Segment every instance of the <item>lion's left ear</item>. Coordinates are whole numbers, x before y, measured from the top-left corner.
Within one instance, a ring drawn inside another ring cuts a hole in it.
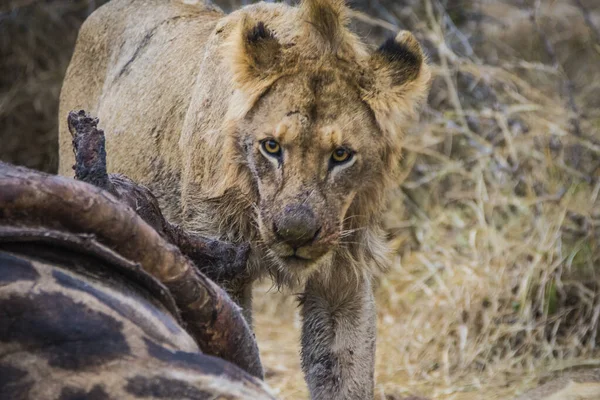
[[[363,100],[371,107],[382,130],[394,136],[400,135],[399,130],[402,124],[413,112],[416,106],[424,100],[428,91],[431,74],[426,62],[425,57],[418,42],[410,32],[402,31],[397,36],[386,41],[369,59],[368,65],[372,75],[368,82],[363,88]]]
[[[282,47],[272,31],[262,22],[255,22],[249,17],[245,15],[238,25],[238,31],[233,34],[231,44],[233,48],[231,53],[233,65],[234,80],[237,85],[242,88],[250,91],[264,85],[276,76],[280,68]]]

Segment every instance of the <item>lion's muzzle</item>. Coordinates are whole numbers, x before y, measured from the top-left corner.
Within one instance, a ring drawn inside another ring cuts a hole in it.
[[[305,204],[290,205],[286,206],[280,216],[274,224],[274,233],[278,239],[289,246],[294,252],[293,256],[301,247],[311,244],[317,237],[320,231],[319,224],[312,210]]]
[[[339,226],[329,221],[312,208],[310,202],[295,202],[285,205],[270,218],[263,221],[261,233],[270,250],[272,255],[279,259],[285,265],[293,269],[303,269],[314,264],[333,249],[338,242],[339,234]],[[277,209],[276,203],[265,208]]]

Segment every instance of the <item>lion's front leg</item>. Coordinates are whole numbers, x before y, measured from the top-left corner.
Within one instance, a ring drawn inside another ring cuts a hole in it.
[[[376,332],[376,320],[375,305],[370,278],[364,277],[357,282],[356,279],[340,279],[336,276],[327,283],[317,278],[308,281],[302,300],[302,315],[303,319],[302,338],[302,366],[312,399],[372,399],[374,387],[374,367]]]
[[[253,321],[253,311],[252,307],[253,299],[252,293],[253,285],[253,281],[250,280],[235,288],[236,289],[227,288],[229,294],[235,302],[241,309],[243,315],[247,323],[253,331],[254,330]]]

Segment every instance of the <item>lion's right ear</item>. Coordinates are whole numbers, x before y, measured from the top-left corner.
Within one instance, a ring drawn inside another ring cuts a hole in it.
[[[251,90],[262,86],[270,82],[280,69],[282,47],[272,31],[262,22],[253,22],[250,17],[245,16],[239,24],[239,31],[233,33],[232,41],[232,53],[234,80],[242,89]]]

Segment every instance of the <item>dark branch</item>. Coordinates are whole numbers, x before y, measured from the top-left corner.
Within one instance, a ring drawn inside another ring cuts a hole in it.
[[[104,132],[98,128],[98,119],[92,117],[83,110],[76,112],[71,112],[68,116],[68,125],[73,138],[73,145],[76,158],[75,172],[75,178],[105,190],[109,192],[136,211],[140,217],[157,231],[165,239],[179,248],[181,252],[191,259],[199,269],[211,279],[219,284],[226,285],[234,279],[243,281],[247,278],[246,269],[249,248],[248,244],[236,245],[221,241],[208,239],[186,231],[176,225],[169,223],[164,217],[161,211],[156,198],[146,186],[140,185],[123,175],[115,174],[108,174],[106,166],[106,157]]]
[[[537,5],[530,11],[530,18],[535,29],[543,45],[544,50],[552,62],[553,66],[562,77],[560,84],[559,90],[562,94],[567,96],[567,103],[569,108],[573,114],[571,121],[575,135],[581,138],[582,134],[580,119],[580,112],[575,101],[573,84],[566,74],[559,60],[553,45],[540,25],[538,18],[538,7]]]
[[[589,10],[585,7],[581,1],[582,0],[575,0],[576,3],[578,7],[582,13],[585,21],[592,33],[595,37],[596,43],[599,47],[600,45],[600,30],[594,23],[590,14]]]

